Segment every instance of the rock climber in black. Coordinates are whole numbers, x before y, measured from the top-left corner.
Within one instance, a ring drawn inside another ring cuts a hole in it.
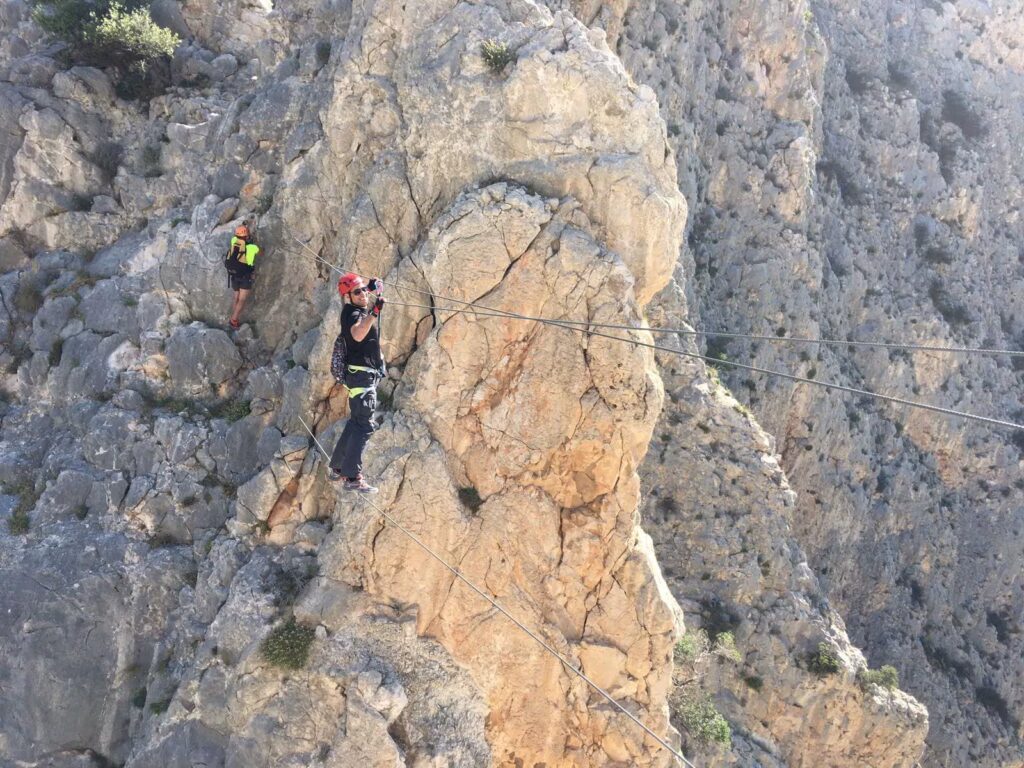
[[[385,366],[379,344],[379,318],[384,302],[380,295],[380,282],[375,278],[367,285],[360,276],[348,272],[339,280],[338,289],[344,301],[341,314],[341,333],[335,347],[335,358],[332,362],[332,371],[342,379],[348,391],[350,415],[331,457],[328,478],[333,481],[343,481],[345,489],[365,493],[375,493],[378,489],[366,483],[362,473],[362,453],[377,425],[374,419],[377,402],[376,387],[385,374]]]

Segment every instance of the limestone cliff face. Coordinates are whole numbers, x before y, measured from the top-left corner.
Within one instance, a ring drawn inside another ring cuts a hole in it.
[[[739,402],[700,363],[559,328],[447,311],[459,301],[564,320],[720,328],[733,331],[1020,346],[1019,178],[1020,9],[1008,4],[534,0],[229,3],[155,1],[153,15],[188,38],[172,61],[173,88],[143,109],[120,99],[104,71],[64,65],[17,0],[0,6],[0,367],[0,573],[11,586],[0,598],[0,765],[442,766],[662,766],[669,756],[367,505],[334,492],[300,418],[331,448],[345,414],[345,394],[327,375],[339,307],[331,264],[387,279],[385,416],[366,458],[383,508],[497,599],[651,726],[706,765],[803,766],[1019,765],[1020,757],[1020,448],[1006,435],[720,369]],[[683,352],[700,351],[994,415],[1014,415],[1021,403],[1020,374],[1008,361],[947,358],[658,339]],[[265,257],[245,327],[228,333],[221,253],[237,220],[256,211]],[[709,748],[690,733],[674,705],[692,687],[711,694],[735,731],[731,750]],[[288,616],[316,630],[308,664],[287,675],[267,665],[258,646]],[[689,682],[671,650],[685,619],[688,630],[732,631],[739,656],[716,656]],[[906,694],[857,683],[866,662],[899,666]],[[495,73],[480,58],[480,43],[506,41],[515,61]],[[807,658],[823,642],[840,662],[834,675],[815,673]]]
[[[1019,348],[1021,344],[1019,303],[1023,278],[1019,264],[1021,155],[1011,146],[1021,127],[1012,95],[1020,92],[1020,8],[1009,3],[889,3],[727,4],[633,2],[574,5],[607,29],[629,71],[657,91],[692,211],[682,280],[690,322],[726,331]],[[1011,576],[1021,569],[1021,454],[1015,435],[738,372],[721,367],[722,377],[774,436],[797,499],[785,516],[831,600],[874,665],[897,665],[905,688],[926,702],[933,717],[925,764],[1019,765],[1020,758],[1021,595]],[[711,338],[704,348],[711,354],[988,415],[1012,417],[1021,409],[1021,373],[1010,359],[800,348]],[[700,436],[691,415],[668,410],[656,430]],[[689,494],[678,489],[672,497],[685,513]],[[703,584],[696,596],[724,593]],[[659,500],[651,498],[649,519],[656,519]]]
[[[29,511],[29,532],[3,536],[4,573],[34,587],[6,598],[3,751],[19,764],[71,764],[97,756],[134,767],[157,765],[669,765],[670,756],[367,505],[336,493],[300,419],[332,445],[346,402],[327,370],[340,307],[328,262],[386,277],[393,306],[386,315],[389,408],[368,456],[368,470],[382,484],[379,504],[668,739],[672,649],[682,619],[638,524],[639,474],[664,395],[653,358],[643,347],[591,340],[565,329],[448,315],[409,288],[564,319],[638,323],[645,304],[670,280],[686,214],[653,93],[634,84],[601,38],[570,15],[534,5],[375,2],[334,14],[310,8],[227,29],[204,6],[184,4],[179,17],[196,36],[175,60],[175,78],[210,83],[200,94],[183,86],[152,102],[148,117],[130,112],[98,70],[72,71],[64,95],[36,71],[27,85],[14,58],[5,92],[20,127],[5,146],[10,179],[0,213],[10,267],[3,280],[7,375],[2,442],[6,519]],[[225,295],[219,255],[235,220],[258,209],[264,250],[251,325],[231,336],[219,327]],[[309,662],[293,675],[273,670],[259,654],[260,642],[289,616],[316,629]],[[82,678],[80,693],[26,707],[23,681],[36,674]],[[506,39],[516,52],[515,64],[494,74],[478,54],[486,38]],[[43,542],[97,554],[58,565],[47,561]],[[73,658],[62,643],[81,630],[91,638]],[[73,730],[52,727],[63,708],[79,712]],[[59,174],[36,186],[54,151],[62,158]],[[45,644],[24,640],[43,630],[57,633]],[[71,620],[76,609],[89,613],[89,627]]]

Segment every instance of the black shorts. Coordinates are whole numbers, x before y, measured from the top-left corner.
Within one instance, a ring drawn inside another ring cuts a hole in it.
[[[229,274],[229,286],[232,291],[245,290],[250,290],[253,288],[254,278],[253,272],[248,274],[240,275],[233,275]]]

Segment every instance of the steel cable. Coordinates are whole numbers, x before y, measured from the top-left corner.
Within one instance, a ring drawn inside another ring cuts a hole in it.
[[[632,326],[561,320],[527,315],[477,304],[434,293],[395,281],[388,281],[387,285],[403,290],[408,290],[437,299],[454,302],[468,308],[460,309],[391,301],[395,305],[413,307],[436,311],[474,314],[487,317],[503,317],[547,324],[564,328],[589,336],[595,336],[637,345],[665,353],[704,361],[713,365],[726,365],[734,368],[840,391],[986,424],[997,427],[1024,430],[1024,424],[971,414],[966,412],[853,387],[732,361],[680,350],[665,346],[617,336],[589,329],[592,327],[604,327],[610,325],[615,328],[636,332],[652,332],[648,328]],[[315,258],[341,274],[345,272],[321,257],[293,236],[294,240]],[[369,277],[354,272],[365,280]]]
[[[659,745],[690,768],[697,768],[689,760],[638,718],[627,710],[613,697],[544,640],[532,631],[491,596],[479,588],[457,568],[448,562],[382,508],[364,495],[363,499],[388,521],[423,550],[514,624],[547,652],[558,660],[563,666],[581,679],[618,710],[629,718],[649,735],[657,741]],[[312,430],[300,416],[299,420],[309,434],[327,462],[331,461],[329,455]]]

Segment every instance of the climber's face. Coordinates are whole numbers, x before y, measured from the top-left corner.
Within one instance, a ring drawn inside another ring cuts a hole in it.
[[[350,301],[357,307],[364,308],[368,306],[369,300],[369,292],[365,287],[361,287],[352,290],[349,294]]]

